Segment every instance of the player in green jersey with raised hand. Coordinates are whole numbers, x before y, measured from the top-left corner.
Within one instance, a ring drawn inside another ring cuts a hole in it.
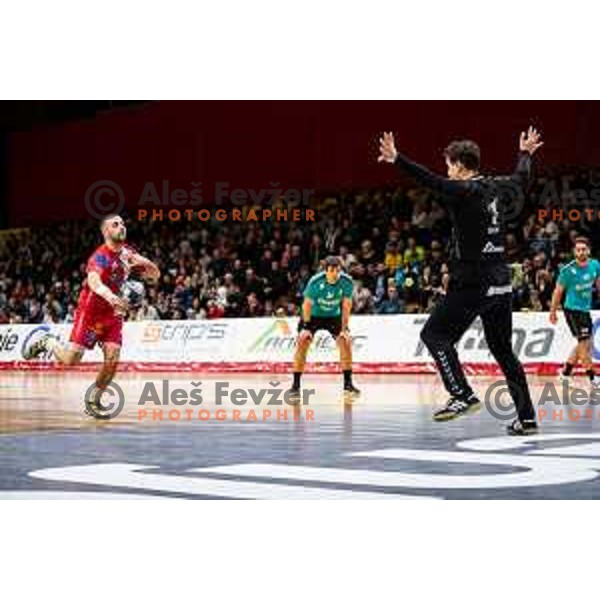
[[[349,323],[352,306],[353,282],[351,277],[342,271],[341,260],[335,256],[330,256],[325,259],[325,270],[318,273],[310,279],[305,289],[301,316],[298,326],[298,334],[294,358],[294,378],[290,399],[298,399],[300,395],[301,376],[304,370],[307,355],[314,336],[320,330],[328,331],[338,345],[344,381],[343,391],[356,397],[360,392],[354,387],[352,379],[352,342],[349,330]]]
[[[590,312],[592,303],[593,288],[600,277],[600,262],[594,259],[590,259],[590,243],[586,237],[578,237],[575,241],[574,251],[575,259],[563,267],[560,271],[558,279],[552,298],[550,314],[550,320],[553,325],[558,322],[557,311],[565,294],[563,309],[566,321],[572,334],[578,341],[566,362],[561,373],[561,378],[569,378],[578,362],[582,365],[592,384],[596,387],[600,385],[600,381],[595,375],[591,354],[592,321]]]

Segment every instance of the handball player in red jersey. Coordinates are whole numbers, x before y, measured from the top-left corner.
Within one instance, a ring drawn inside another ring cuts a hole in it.
[[[33,359],[45,352],[52,352],[60,364],[73,365],[79,363],[85,351],[93,349],[97,342],[101,345],[104,357],[103,365],[96,379],[96,389],[91,397],[91,403],[94,408],[101,410],[100,397],[113,378],[117,369],[122,341],[122,333],[123,321],[128,305],[126,301],[120,294],[130,271],[149,281],[156,282],[161,274],[157,266],[125,244],[126,228],[121,216],[113,215],[103,219],[100,226],[105,243],[98,247],[88,260],[86,269],[87,275],[79,297],[69,344],[63,346],[56,337],[51,334],[45,335],[26,349],[24,355],[26,359]]]

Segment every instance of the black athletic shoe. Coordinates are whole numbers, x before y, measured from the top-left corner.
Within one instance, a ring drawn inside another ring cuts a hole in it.
[[[302,398],[301,389],[298,387],[292,386],[286,393],[287,399],[287,403],[296,405],[300,403]]]
[[[47,351],[47,342],[53,337],[50,333],[46,333],[36,341],[28,346],[23,351],[23,356],[25,360],[29,360],[34,359],[38,357],[43,353]]]
[[[352,395],[353,397],[357,397],[361,394],[360,390],[355,387],[351,382],[350,384],[346,384],[343,389],[344,393],[348,395]]]
[[[535,420],[527,420],[521,421],[517,419],[507,426],[507,431],[508,435],[515,436],[522,436],[533,435],[538,433],[538,426]]]
[[[360,395],[360,390],[355,387],[352,383],[344,384],[343,391],[343,400],[344,404],[352,404]]]
[[[473,395],[467,399],[454,397],[450,398],[444,407],[434,412],[433,417],[434,421],[445,421],[452,420],[466,413],[478,411],[481,407],[481,401]]]

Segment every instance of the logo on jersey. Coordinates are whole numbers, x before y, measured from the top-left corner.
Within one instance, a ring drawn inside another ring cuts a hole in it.
[[[496,246],[491,242],[487,242],[482,251],[484,253],[499,253],[504,251],[504,247],[502,246]]]

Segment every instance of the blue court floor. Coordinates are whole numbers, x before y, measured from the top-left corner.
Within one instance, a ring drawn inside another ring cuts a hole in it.
[[[505,398],[490,400],[479,413],[448,423],[434,423],[430,417],[435,406],[446,400],[437,376],[356,376],[356,384],[363,394],[352,403],[341,393],[339,375],[306,375],[303,386],[309,393],[307,403],[295,409],[285,403],[277,392],[290,386],[289,377],[264,375],[122,374],[115,379],[124,396],[124,409],[112,421],[97,421],[83,414],[83,398],[94,376],[82,373],[4,373],[0,380],[0,498],[120,498],[361,499],[419,499],[424,500],[510,498],[555,499],[600,498],[600,408],[593,403],[540,403],[541,435],[527,438],[509,438],[503,433],[510,412]],[[553,379],[530,378],[533,394],[538,401]],[[494,379],[481,377],[472,380],[482,398]],[[577,381],[585,391],[586,381]]]

